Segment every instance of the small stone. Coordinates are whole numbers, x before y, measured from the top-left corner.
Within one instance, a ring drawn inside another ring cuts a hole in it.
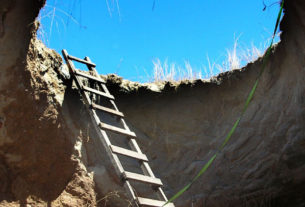
[[[4,118],[2,117],[0,117],[0,130],[4,124]]]

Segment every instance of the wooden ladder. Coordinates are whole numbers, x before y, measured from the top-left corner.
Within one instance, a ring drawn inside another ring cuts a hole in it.
[[[67,50],[62,50],[63,56],[68,66],[70,73],[78,88],[82,96],[96,131],[117,173],[122,180],[125,188],[132,201],[133,206],[141,207],[144,206],[159,207],[163,206],[168,200],[161,187],[163,185],[160,179],[156,178],[149,165],[147,156],[143,154],[138,145],[136,139],[136,134],[129,129],[124,119],[124,114],[119,111],[114,101],[115,98],[109,92],[104,80],[100,78],[95,67],[97,66],[87,57],[82,59],[68,55]],[[135,173],[124,170],[120,157],[125,156],[139,161],[142,174],[138,173]],[[157,194],[157,199],[139,197],[132,184],[139,182],[152,189],[153,192]],[[130,149],[113,145],[110,140],[109,132],[115,133],[128,138],[128,144]],[[97,113],[97,111],[109,114],[118,118],[118,121],[122,124],[123,128],[101,122],[100,118]],[[81,71],[76,69],[73,63],[73,60],[86,65],[90,74]],[[107,107],[97,104],[95,98],[91,97],[99,97],[109,101],[112,108]],[[100,89],[90,87],[83,85],[81,77],[98,85]],[[174,203],[168,203],[165,207],[174,207]]]

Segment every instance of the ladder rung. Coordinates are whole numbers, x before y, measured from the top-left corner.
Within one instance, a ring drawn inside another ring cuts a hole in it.
[[[111,131],[117,133],[129,136],[130,137],[136,138],[136,136],[134,132],[128,131],[124,129],[110,125],[100,122],[100,127],[103,129]]]
[[[89,62],[87,61],[70,55],[66,56],[68,57],[68,59],[76,61],[90,66],[95,67],[97,66],[94,64],[95,63]]]
[[[95,77],[91,75],[81,72],[77,70],[75,70],[75,74],[80,76],[84,77],[97,81],[97,82],[106,83],[103,79]]]
[[[124,117],[123,113],[115,110],[113,109],[108,108],[103,106],[92,103],[92,108],[100,110],[108,113],[122,117]]]
[[[100,91],[95,89],[89,88],[91,87],[83,86],[83,90],[84,90],[97,94],[108,98],[114,100],[114,97],[111,95]]]
[[[140,182],[152,184],[157,186],[161,186],[163,185],[160,179],[158,178],[156,178],[152,177],[139,174],[125,171],[123,174],[124,178],[127,179],[135,180]]]
[[[146,206],[157,207],[162,207],[166,202],[167,201],[162,201],[150,199],[147,198],[137,197],[138,202],[142,207],[142,205]],[[169,203],[164,207],[176,207],[172,204],[174,203]]]
[[[140,160],[144,161],[148,161],[148,159],[146,155],[141,153],[140,153],[130,150],[116,146],[112,145],[110,145],[110,147],[113,153],[115,153],[123,155],[134,158]]]

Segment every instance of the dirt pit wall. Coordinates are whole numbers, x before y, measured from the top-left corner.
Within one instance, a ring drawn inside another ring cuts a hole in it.
[[[58,77],[56,71],[63,61],[60,56],[35,40],[38,25],[35,19],[44,2],[39,0],[21,1],[5,1],[1,0],[0,5],[1,28],[0,41],[0,206],[84,206],[95,205],[95,197],[93,177],[86,170],[79,160],[79,133],[74,133],[71,127],[67,128],[62,111],[65,86]]]
[[[69,80],[64,78],[57,72],[62,70],[62,60],[58,54],[48,49],[34,37],[37,27],[34,21],[44,1],[9,1],[0,5],[0,12],[6,12],[0,37],[0,206],[105,206],[128,206],[129,202],[120,183],[91,125],[80,96],[78,92]],[[281,41],[274,49],[271,57],[253,100],[234,135],[227,146],[204,176],[176,202],[176,206],[305,206],[305,131],[304,126],[305,58],[305,3],[300,0],[293,0],[285,2],[285,16],[281,24]],[[255,81],[262,64],[260,59],[240,70],[230,71],[208,81],[197,80],[192,82],[145,84],[132,83],[114,76],[107,76],[107,85],[116,98],[119,108],[126,115],[129,126],[137,133],[141,147],[148,156],[154,172],[162,179],[167,196],[172,195],[185,185],[199,170],[218,148],[242,110],[246,97]]]
[[[275,46],[254,98],[230,142],[205,175],[201,177],[197,183],[177,201],[178,206],[239,206],[305,206],[304,199],[304,187],[305,177],[303,171],[305,167],[304,98],[305,68],[304,49],[305,3],[300,1],[287,1],[285,5],[285,16],[281,24],[281,42]],[[241,112],[247,96],[262,65],[261,58],[255,62],[248,64],[245,68],[225,73],[209,81],[198,80],[193,82],[157,84],[153,85],[141,86],[113,77],[109,77],[109,85],[112,92],[118,99],[119,107],[125,114],[133,128],[141,138],[139,143],[152,160],[152,167],[163,180],[167,186],[166,190],[168,195],[172,195],[188,183],[217,150]]]

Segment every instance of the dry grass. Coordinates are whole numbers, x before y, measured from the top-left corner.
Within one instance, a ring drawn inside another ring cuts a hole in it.
[[[39,29],[37,33],[38,38],[47,45],[50,45],[50,40],[55,30],[59,35],[63,33],[67,30],[67,25],[71,22],[75,24],[81,28],[85,28],[87,27],[81,24],[81,9],[79,14],[80,18],[76,18],[72,13],[73,8],[77,2],[74,1],[73,5],[58,0],[54,0],[54,4],[50,4],[48,0],[46,4],[41,10],[38,19],[39,23],[40,22],[47,19],[48,25],[43,25],[41,24]],[[121,17],[119,4],[119,0],[104,0],[107,6],[108,12],[111,17],[116,10],[119,17]],[[60,4],[62,8],[58,8]]]
[[[173,81],[182,80],[189,79],[187,80],[194,79],[200,79],[202,78],[201,71],[198,72],[194,71],[192,67],[188,61],[184,61],[184,67],[179,66],[174,63],[169,64],[167,58],[162,64],[160,60],[161,59],[156,58],[153,62],[153,70],[154,74],[153,77],[153,81],[157,82],[162,81]]]
[[[208,79],[220,73],[240,68],[250,62],[255,61],[258,57],[262,56],[267,44],[266,42],[263,46],[256,47],[253,43],[250,48],[244,47],[238,42],[240,38],[236,38],[232,48],[226,50],[226,55],[225,59],[222,63],[218,63],[210,60],[209,56],[206,57],[207,61],[207,65],[204,65],[197,69],[192,67],[189,61],[185,61],[183,66],[177,64],[173,62],[169,63],[167,59],[162,63],[158,57],[153,61],[153,76],[148,78],[153,82],[168,81],[181,81],[185,80]]]
[[[119,17],[121,17],[120,8],[118,0],[105,0],[107,7],[109,15],[112,16],[112,14],[115,10],[116,8]]]
[[[81,27],[83,27],[76,18],[74,18],[71,12],[72,11],[68,11],[58,8],[57,6],[57,2],[56,0],[54,5],[48,4],[48,0],[46,4],[41,10],[38,19],[39,23],[46,19],[48,20],[49,24],[50,25],[44,26],[42,23],[37,33],[38,38],[42,41],[47,45],[51,44],[50,43],[50,40],[54,32],[55,28],[59,35],[60,34],[64,31],[66,31],[67,23],[70,21],[77,25]]]

